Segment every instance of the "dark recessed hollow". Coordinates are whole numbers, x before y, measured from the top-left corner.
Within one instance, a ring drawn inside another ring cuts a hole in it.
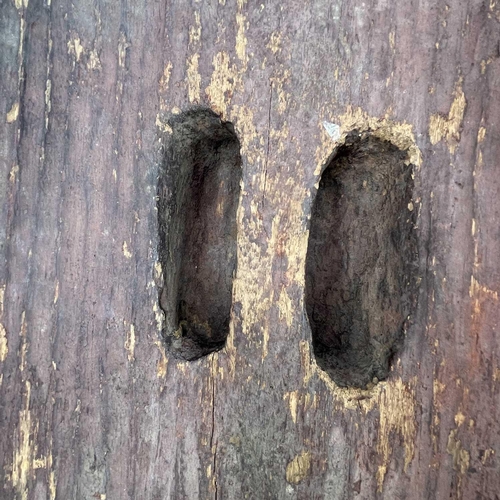
[[[164,275],[164,284],[159,301],[165,314],[165,323],[163,334],[170,352],[176,357],[187,360],[194,360],[224,347],[229,330],[233,280],[236,266],[237,242],[237,209],[240,189],[241,167],[240,144],[231,123],[222,121],[218,115],[206,108],[195,108],[171,117],[169,122],[172,132],[165,142],[164,156],[159,175],[158,186],[159,253]]]
[[[415,305],[417,284],[417,250],[415,226],[416,214],[412,202],[413,181],[412,168],[405,153],[392,144],[368,134],[352,133],[336,151],[323,172],[312,211],[306,263],[305,303],[312,332],[313,349],[318,365],[327,372],[336,384],[343,387],[366,387],[374,378],[381,380],[388,376],[391,360],[401,347],[406,322]]]

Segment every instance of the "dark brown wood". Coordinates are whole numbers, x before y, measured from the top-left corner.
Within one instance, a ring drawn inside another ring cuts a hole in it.
[[[3,475],[1,499],[148,499],[179,498],[416,499],[429,498],[500,499],[500,342],[499,338],[500,104],[500,5],[493,0],[304,2],[188,1],[90,2],[3,0],[0,6],[0,109],[4,115],[0,132],[0,468]],[[311,210],[322,169],[333,151],[355,129],[405,150],[415,168],[412,202],[417,218],[419,296],[416,310],[387,380],[364,389],[338,388],[316,362],[304,302],[305,264]],[[159,292],[166,272],[158,258],[157,180],[170,116],[192,105],[205,105],[233,124],[241,145],[242,179],[238,219],[238,250],[229,335],[225,349],[192,362],[174,359],[164,348]]]

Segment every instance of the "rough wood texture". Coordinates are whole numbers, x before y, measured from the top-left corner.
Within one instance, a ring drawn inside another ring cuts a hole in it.
[[[363,1],[214,2],[181,1],[93,2],[2,0],[0,7],[0,72],[1,76],[0,189],[0,469],[4,477],[0,498],[99,498],[418,499],[427,498],[498,499],[500,494],[500,372],[499,309],[500,125],[500,7],[496,1]],[[367,391],[338,388],[315,363],[304,305],[304,270],[312,202],[322,167],[336,146],[353,130],[367,131],[408,151],[415,168],[414,204],[418,209],[419,272],[421,277],[418,306],[402,350],[387,381]],[[229,339],[224,350],[191,363],[175,360],[165,352],[161,338],[162,316],[157,299],[162,280],[158,256],[156,197],[160,137],[168,133],[167,119],[173,109],[203,103],[233,123],[242,145],[242,186],[238,216],[238,262]]]

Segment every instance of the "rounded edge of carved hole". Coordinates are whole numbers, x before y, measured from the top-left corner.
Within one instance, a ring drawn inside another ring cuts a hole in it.
[[[233,281],[237,263],[237,208],[239,203],[241,170],[240,142],[232,124],[223,120],[208,107],[195,107],[169,117],[168,122],[171,131],[163,140],[163,148],[157,187],[158,228],[159,232],[159,256],[163,271],[163,287],[160,293],[160,305],[165,315],[163,334],[168,350],[174,357],[185,360],[194,360],[224,348],[229,331]]]
[[[374,382],[388,378],[394,357],[402,348],[410,318],[416,307],[418,287],[418,255],[416,223],[416,205],[413,201],[414,180],[413,175],[414,167],[409,161],[407,152],[401,150],[390,142],[376,137],[369,132],[352,131],[344,142],[335,149],[323,170],[312,209],[305,272],[305,295],[306,311],[312,334],[313,351],[317,363],[339,387],[371,388]]]

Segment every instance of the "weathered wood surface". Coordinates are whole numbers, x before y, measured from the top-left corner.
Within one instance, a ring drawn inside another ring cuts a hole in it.
[[[493,0],[303,2],[181,1],[91,2],[3,0],[0,6],[1,143],[0,210],[0,469],[3,475],[2,499],[182,498],[415,499],[430,498],[496,499],[500,497],[500,356],[499,323],[500,111],[500,5]],[[304,306],[304,270],[311,205],[321,168],[336,144],[323,127],[324,121],[341,125],[341,135],[355,129],[368,130],[408,151],[414,163],[421,280],[418,308],[401,353],[388,380],[367,391],[337,388],[315,364]],[[163,350],[158,292],[161,279],[157,256],[156,180],[160,158],[158,144],[169,112],[203,103],[233,122],[242,145],[243,175],[239,214],[238,259],[230,337],[226,349],[190,364],[172,359]]]

